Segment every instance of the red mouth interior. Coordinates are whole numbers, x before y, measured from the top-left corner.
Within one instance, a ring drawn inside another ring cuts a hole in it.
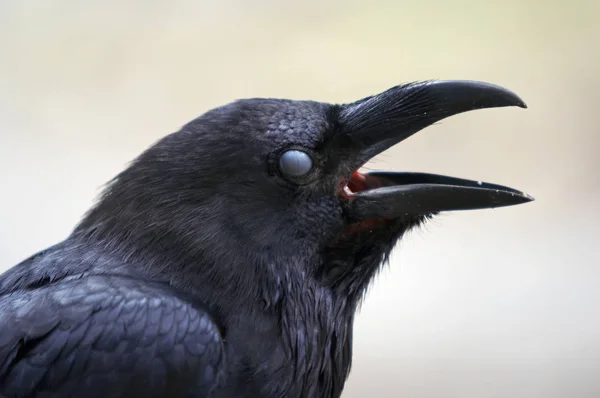
[[[347,199],[351,199],[353,194],[354,194],[381,186],[381,185],[377,178],[371,176],[367,174],[363,174],[358,171],[354,171],[347,183],[344,181],[341,186],[340,193],[341,196]]]
[[[368,188],[367,177],[356,170],[352,175],[347,185],[348,189],[353,193],[355,193],[369,189]]]
[[[368,174],[363,174],[358,171],[353,172],[348,182],[343,181],[340,187],[340,196],[347,200],[353,200],[356,193],[380,187],[385,185],[384,181]],[[351,235],[376,228],[385,225],[386,219],[381,218],[366,220],[350,225],[344,232]]]

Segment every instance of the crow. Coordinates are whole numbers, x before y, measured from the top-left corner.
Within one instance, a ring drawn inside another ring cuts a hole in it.
[[[443,211],[491,208],[521,204],[534,198],[509,187],[432,174],[358,171],[367,161],[422,129],[449,116],[475,109],[526,105],[515,93],[499,86],[476,81],[446,80],[401,84],[382,93],[347,104],[260,98],[239,100],[207,112],[155,143],[110,182],[97,202],[65,240],[30,257],[0,275],[0,397],[340,397],[351,367],[353,320],[371,281],[404,233]]]

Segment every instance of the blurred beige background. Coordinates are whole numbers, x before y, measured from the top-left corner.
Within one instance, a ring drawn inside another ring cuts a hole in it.
[[[538,199],[532,204],[498,210],[445,214],[404,241],[372,289],[356,323],[354,366],[343,397],[600,397],[600,257],[599,252],[600,144],[600,5],[593,1],[451,1],[287,2],[271,0],[183,1],[18,1],[0,0],[0,271],[8,268],[29,255],[66,237],[105,183],[151,143],[209,109],[241,97],[270,96],[346,103],[406,81],[436,78],[460,78],[484,80],[506,86],[524,97],[530,109],[509,108],[474,112],[451,118],[421,133],[379,157],[368,167],[435,172],[509,185],[527,191]]]

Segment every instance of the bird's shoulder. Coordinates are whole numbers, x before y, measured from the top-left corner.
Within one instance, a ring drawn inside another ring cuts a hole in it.
[[[0,296],[0,323],[3,329],[0,335],[0,391],[11,396],[22,397],[45,393],[49,396],[162,396],[183,397],[190,392],[207,393],[216,385],[223,372],[224,349],[220,330],[208,311],[168,286],[130,277],[111,275],[90,275],[66,278],[34,288],[15,290]]]

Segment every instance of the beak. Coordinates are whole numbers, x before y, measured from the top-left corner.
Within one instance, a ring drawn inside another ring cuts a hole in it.
[[[477,109],[511,106],[526,108],[525,103],[514,93],[501,87],[487,83],[471,81],[436,81],[398,86],[379,94],[342,107],[339,116],[341,134],[345,147],[354,154],[351,167],[356,169],[373,157],[424,128],[449,116]],[[355,170],[340,194],[348,201],[350,218],[357,222],[375,218],[392,218],[423,215],[443,211],[480,209],[515,205],[532,201],[532,196],[505,186],[425,173],[399,173],[383,172],[362,174]]]

